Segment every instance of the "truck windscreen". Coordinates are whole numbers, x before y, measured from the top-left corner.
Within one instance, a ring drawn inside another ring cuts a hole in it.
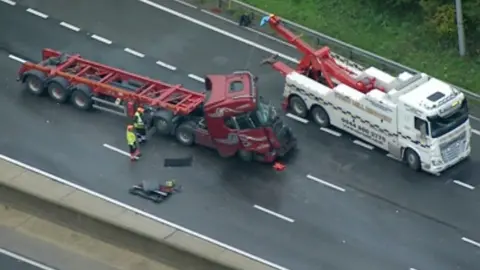
[[[467,100],[465,99],[459,109],[452,114],[446,117],[436,116],[426,118],[430,121],[431,134],[432,138],[436,138],[441,136],[453,130],[467,121],[469,117],[469,112],[468,107]]]
[[[254,122],[257,127],[267,126],[271,125],[273,121],[276,116],[276,112],[274,107],[271,105],[266,103],[261,100],[258,103],[257,110],[253,111],[250,116],[253,122]]]

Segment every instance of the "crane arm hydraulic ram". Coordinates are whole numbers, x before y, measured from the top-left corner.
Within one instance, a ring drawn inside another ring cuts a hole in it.
[[[112,97],[140,105],[144,105],[171,110],[176,113],[185,115],[190,113],[198,107],[204,100],[205,96],[201,93],[196,92],[184,88],[180,85],[172,85],[156,80],[128,72],[92,61],[84,59],[79,55],[70,55],[61,53],[51,49],[44,49],[42,52],[42,62],[38,64],[29,63],[25,63],[19,73],[24,73],[29,70],[38,70],[44,73],[50,77],[59,76],[68,80],[70,84],[87,84],[95,95],[103,95]]]
[[[272,29],[282,36],[286,40],[297,48],[303,55],[303,57],[297,67],[297,71],[316,80],[323,78],[325,82],[330,88],[334,88],[336,83],[342,83],[360,91],[365,93],[375,88],[375,78],[367,78],[358,79],[353,77],[353,72],[346,68],[339,65],[331,55],[329,47],[324,47],[317,50],[314,49],[285,27],[278,16],[272,14],[262,19],[261,25],[268,23]],[[288,74],[288,68],[270,59],[270,61],[263,61],[269,63],[278,71],[283,75]]]

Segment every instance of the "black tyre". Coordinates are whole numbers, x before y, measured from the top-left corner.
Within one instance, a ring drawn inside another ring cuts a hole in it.
[[[247,162],[251,162],[254,158],[254,154],[250,151],[243,150],[239,150],[237,153],[238,156],[242,161]]]
[[[323,127],[328,127],[330,124],[330,119],[328,114],[323,108],[323,107],[317,105],[313,107],[311,111],[311,116],[314,122],[320,126]]]
[[[86,111],[91,109],[93,104],[92,96],[87,92],[81,88],[76,88],[73,92],[71,96],[71,101],[74,106],[79,109],[82,110]]]
[[[406,150],[404,156],[405,162],[407,163],[408,167],[415,171],[419,171],[421,168],[421,162],[420,158],[417,153],[413,150],[409,148],[407,149]]]
[[[156,132],[157,134],[166,135],[172,135],[174,132],[174,126],[173,122],[174,116],[172,112],[167,110],[158,110],[152,113],[153,125],[155,126]]]
[[[59,103],[65,103],[68,99],[70,95],[69,83],[65,78],[61,77],[55,77],[49,81],[47,88],[50,97],[54,100]]]
[[[163,135],[167,135],[170,134],[171,130],[171,125],[170,121],[162,117],[156,117],[154,121],[155,124],[154,124],[157,131],[158,132]]]
[[[289,107],[294,114],[300,117],[305,118],[306,118],[308,113],[308,109],[305,103],[300,97],[296,96],[292,96],[289,100]]]
[[[43,95],[45,92],[45,81],[47,78],[45,74],[39,71],[35,70],[31,70],[24,74],[24,82],[25,88],[26,90],[34,95],[39,96]]]
[[[181,124],[177,127],[175,134],[177,141],[183,145],[188,146],[190,146],[194,144],[195,140],[195,127],[193,122],[188,121]]]

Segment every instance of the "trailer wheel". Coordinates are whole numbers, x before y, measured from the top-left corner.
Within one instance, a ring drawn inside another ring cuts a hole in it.
[[[237,154],[240,159],[245,162],[250,162],[252,161],[254,157],[253,152],[244,150],[238,150]]]
[[[56,76],[49,81],[47,89],[49,94],[52,99],[59,103],[65,103],[68,99],[70,94],[69,83],[65,78]]]
[[[78,85],[76,85],[73,92],[71,96],[71,101],[74,106],[79,109],[85,111],[91,109],[93,104],[92,95],[92,93],[90,87],[86,85],[82,84]]]
[[[171,111],[163,110],[158,110],[153,113],[152,118],[153,116],[154,125],[158,134],[165,135],[169,135],[173,134],[174,129],[173,120],[174,116],[172,112]]]
[[[44,83],[46,79],[47,78],[45,74],[37,70],[30,70],[24,74],[24,78],[23,81],[25,85],[26,90],[33,94],[34,95],[39,96],[44,94],[45,90]]]
[[[311,113],[311,115],[315,123],[322,127],[328,127],[330,124],[330,119],[328,114],[320,105],[316,105],[312,108]]]
[[[195,141],[195,123],[191,121],[186,121],[188,122],[181,123],[177,128],[175,134],[177,141],[181,143],[182,145],[189,146],[193,145]]]
[[[308,109],[305,103],[300,97],[296,96],[292,96],[289,100],[289,106],[295,115],[300,116],[298,117],[306,118],[308,113]]]
[[[420,158],[417,153],[413,150],[409,148],[405,150],[405,153],[404,158],[407,164],[411,169],[415,171],[419,171],[421,167],[421,162]]]

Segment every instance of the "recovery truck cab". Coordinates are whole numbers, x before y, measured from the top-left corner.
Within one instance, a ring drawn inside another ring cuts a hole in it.
[[[406,162],[410,168],[436,174],[456,164],[470,155],[470,148],[471,131],[467,101],[463,93],[446,83],[422,73],[414,75],[404,72],[396,78],[374,67],[365,68],[330,52],[328,46],[316,50],[296,36],[283,25],[280,18],[272,14],[263,18],[261,25],[268,23],[275,31],[298,49],[303,55],[295,70],[284,63],[275,60],[276,56],[262,61],[269,64],[287,78],[284,89],[284,109],[289,108],[296,115],[302,117],[311,116],[314,122],[325,128],[331,125],[350,133],[380,148],[389,152],[389,156]]]
[[[180,85],[172,85],[156,80],[85,59],[78,54],[72,55],[58,52],[51,49],[44,49],[42,53],[42,61],[38,63],[24,62],[18,73],[18,79],[31,94],[39,96],[47,95],[57,103],[70,103],[78,109],[85,111],[95,109],[131,118],[137,107],[144,107],[151,127],[155,128],[158,134],[174,136],[183,145],[199,144],[216,149],[220,155],[226,157],[238,154],[245,161],[255,160],[265,162],[272,162],[278,157],[286,154],[297,145],[290,129],[277,115],[273,106],[263,101],[258,95],[254,77],[250,72],[244,71],[226,75],[210,75],[205,78],[206,93],[202,93],[186,89]]]

